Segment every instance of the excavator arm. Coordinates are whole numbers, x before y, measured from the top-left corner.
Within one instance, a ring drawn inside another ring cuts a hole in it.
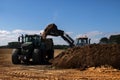
[[[47,39],[45,38],[49,35],[54,36],[61,36],[68,44],[69,42],[69,44],[72,48],[74,45],[74,40],[67,34],[62,30],[59,30],[55,24],[49,24],[45,29],[42,35],[42,38],[45,39]]]

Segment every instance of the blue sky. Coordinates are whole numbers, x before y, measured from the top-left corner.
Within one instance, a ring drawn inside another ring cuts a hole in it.
[[[74,40],[76,36],[86,35],[91,38],[92,42],[98,42],[99,39],[104,36],[108,36],[111,34],[119,34],[120,32],[120,0],[0,0],[0,36],[1,40],[0,45],[6,44],[8,41],[9,40],[13,41],[16,39],[11,39],[11,37],[3,37],[6,36],[11,36],[16,37],[19,35],[18,32],[21,33],[27,31],[25,32],[39,33],[39,31],[43,30],[45,27],[46,26],[51,23],[55,23],[58,27],[58,28],[63,30],[68,33]],[[55,43],[59,44],[62,41],[56,38],[55,39]],[[18,35],[13,36],[16,32]],[[5,41],[4,43],[2,42]],[[93,41],[92,39],[93,37]]]

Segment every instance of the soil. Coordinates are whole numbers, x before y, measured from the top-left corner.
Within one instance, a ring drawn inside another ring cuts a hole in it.
[[[104,65],[105,67],[105,65],[110,66],[114,67],[112,68],[120,69],[120,45],[116,44],[91,44],[93,45],[89,45],[81,47],[77,47],[71,48],[63,52],[54,58],[55,59],[50,61],[54,64],[52,65],[60,68],[79,68],[83,69],[91,67],[99,67]]]
[[[112,68],[113,67],[103,67],[105,66],[94,68],[96,67],[91,67],[86,70],[82,71],[81,71],[78,69],[56,69],[50,65],[16,65],[12,64],[11,59],[11,54],[12,50],[10,49],[0,49],[0,80],[120,80],[120,70]],[[62,50],[55,50],[55,58],[59,53],[60,52],[61,54]]]

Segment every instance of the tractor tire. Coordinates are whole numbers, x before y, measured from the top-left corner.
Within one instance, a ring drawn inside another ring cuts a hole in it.
[[[22,60],[25,65],[26,65],[30,64],[30,60],[29,62],[30,58],[28,57],[26,57],[26,60]]]
[[[47,65],[51,65],[53,63],[49,62],[49,61],[54,58],[54,50],[48,50],[46,55],[47,57],[45,60],[45,64]]]
[[[19,56],[20,50],[18,49],[13,49],[12,56],[12,63],[15,64],[20,64],[22,62],[19,60]]]
[[[48,53],[48,58],[49,60],[54,58],[54,50],[49,50]]]
[[[34,51],[32,55],[32,58],[33,64],[40,64],[41,62],[41,53],[39,49],[34,49]]]

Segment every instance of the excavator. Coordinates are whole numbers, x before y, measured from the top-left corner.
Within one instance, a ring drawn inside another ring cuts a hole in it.
[[[15,64],[52,64],[49,61],[49,60],[54,58],[54,44],[52,38],[47,38],[47,36],[61,36],[61,38],[62,38],[68,43],[70,47],[72,47],[80,45],[82,46],[88,44],[88,40],[87,36],[86,38],[77,38],[77,42],[76,44],[74,43],[75,41],[67,34],[62,30],[59,30],[55,24],[53,23],[54,24],[49,24],[44,30],[43,34],[39,35],[35,34],[31,35],[25,34],[27,35],[22,35],[18,37],[18,42],[12,42],[8,44],[10,47],[14,48],[12,54],[12,63]],[[81,45],[80,43],[81,41]]]
[[[61,38],[65,40],[69,45],[71,47],[78,46],[82,46],[90,44],[90,40],[92,40],[87,38],[89,37],[85,36],[76,38],[75,42],[68,34],[66,34],[63,30],[59,30],[55,24],[49,24],[45,29],[42,35],[42,38],[45,39],[47,38],[45,37],[49,35],[54,36],[61,36]]]
[[[59,30],[55,24],[49,24],[45,29],[42,35],[42,38],[45,39],[47,38],[45,37],[49,35],[52,36],[61,36],[69,45],[71,47],[76,46],[74,44],[74,40],[67,34],[62,30]]]

